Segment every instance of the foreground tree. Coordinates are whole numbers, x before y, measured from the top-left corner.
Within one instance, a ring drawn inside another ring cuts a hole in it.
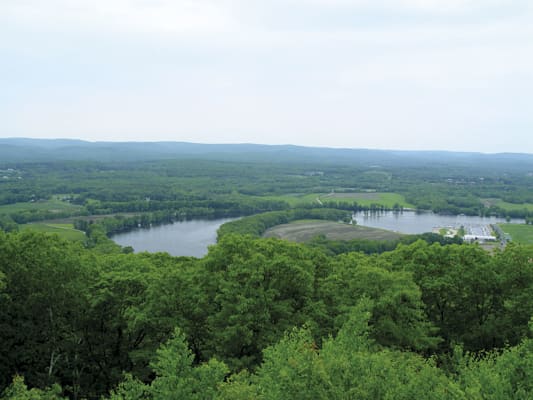
[[[225,364],[214,359],[198,366],[193,366],[194,357],[187,345],[184,334],[177,328],[172,338],[158,349],[155,360],[151,365],[156,377],[151,384],[146,385],[128,376],[124,382],[112,393],[111,399],[116,400],[150,399],[159,400],[175,400],[188,399],[195,400],[212,399],[216,397],[218,391],[218,387],[222,382],[225,376],[229,371]]]
[[[463,354],[459,348],[457,358],[459,383],[470,398],[479,398],[495,400],[513,399],[520,400],[533,398],[533,339],[526,339],[517,346],[506,349],[502,352],[493,352],[480,356],[473,354]],[[530,325],[533,329],[533,318]]]
[[[14,378],[12,383],[4,392],[0,398],[2,400],[67,400],[60,395],[62,391],[60,385],[54,385],[50,388],[43,389],[43,390],[34,388],[30,389],[26,386],[23,377],[17,375]]]
[[[74,244],[41,234],[25,233],[5,235],[0,231],[0,265],[4,288],[0,293],[0,387],[5,387],[8,379],[17,373],[24,373],[26,382],[32,387],[45,387],[66,379],[73,383],[73,374],[78,368],[77,357],[80,353],[80,327],[83,316],[81,310],[88,309],[86,285],[91,272],[85,268],[80,256],[81,248]]]
[[[265,350],[265,361],[258,371],[257,376],[260,398],[267,399],[384,399],[388,398],[403,399],[423,398],[432,399],[463,398],[460,389],[443,374],[433,363],[413,354],[398,351],[380,350],[368,336],[369,329],[368,324],[371,317],[372,302],[364,299],[350,312],[347,320],[336,337],[325,341],[321,350],[317,348],[307,330],[295,330],[276,345]]]
[[[366,256],[360,253],[352,253],[336,257],[332,263],[328,276],[321,280],[319,287],[319,296],[325,303],[335,328],[327,333],[334,333],[344,323],[350,310],[364,297],[372,298],[372,306],[370,322],[372,338],[382,345],[394,348],[409,349],[419,351],[436,348],[440,340],[435,334],[436,328],[428,321],[424,312],[424,304],[421,299],[421,292],[413,280],[411,273],[406,271],[391,271],[379,265],[378,259]]]

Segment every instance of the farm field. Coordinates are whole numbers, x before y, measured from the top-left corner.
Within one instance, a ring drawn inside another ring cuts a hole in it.
[[[513,242],[524,244],[533,244],[533,225],[519,224],[499,224],[499,225],[503,231],[511,236]]]
[[[527,209],[529,211],[533,211],[533,204],[529,203],[518,204],[510,203],[506,202],[502,200],[498,200],[495,205],[505,210],[510,211]]]
[[[292,207],[296,207],[303,204],[321,204],[316,200],[325,194],[317,193],[312,193],[308,194],[302,193],[297,194],[289,194],[277,196],[253,196],[257,199],[279,201],[284,201],[288,203]]]
[[[377,240],[392,240],[397,239],[402,236],[401,234],[381,229],[373,228],[357,225],[350,225],[337,222],[318,220],[299,220],[288,224],[284,224],[273,227],[269,229],[264,233],[263,237],[275,237],[297,242],[304,242],[309,240],[318,235],[325,235],[327,239],[334,240],[350,240],[354,239]]]
[[[95,222],[100,221],[107,218],[120,217],[124,217],[126,218],[144,214],[141,212],[137,213],[129,212],[119,212],[110,214],[86,215],[78,215],[69,217],[49,219],[41,221],[39,222],[46,225],[54,225],[52,226],[61,225],[69,225],[71,228],[75,220],[82,220]]]
[[[322,204],[322,202],[333,201],[351,203],[356,202],[362,206],[370,206],[373,204],[380,204],[388,208],[393,208],[395,204],[405,208],[415,208],[415,206],[407,202],[404,196],[396,193],[372,192],[364,192],[350,193],[340,192],[338,193],[321,193],[299,194],[292,194],[277,196],[265,196],[260,198],[264,199],[286,201],[289,205],[293,207],[304,204]]]
[[[320,196],[320,200],[325,201],[332,200],[340,202],[345,201],[350,203],[354,201],[363,206],[369,206],[373,204],[381,204],[389,208],[393,208],[394,205],[398,205],[405,208],[415,208],[414,206],[406,201],[404,196],[396,193],[386,193],[380,192],[368,193],[332,193]]]
[[[5,205],[0,205],[0,214],[7,214],[19,212],[24,211],[42,211],[59,212],[67,210],[71,211],[74,210],[81,209],[81,206],[76,205],[63,201],[56,199],[58,198],[53,198],[46,201],[22,202]]]
[[[85,235],[84,232],[74,229],[72,224],[58,224],[36,223],[30,223],[28,224],[20,225],[20,230],[32,230],[34,231],[55,234],[65,239],[75,241],[81,241],[85,239]]]

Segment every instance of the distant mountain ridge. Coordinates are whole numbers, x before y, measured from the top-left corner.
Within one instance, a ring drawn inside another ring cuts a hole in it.
[[[91,142],[73,139],[0,138],[0,164],[15,163],[79,160],[108,162],[117,161],[142,161],[181,158],[201,158],[217,160],[275,162],[279,161],[288,162],[317,162],[348,165],[353,164],[388,166],[400,164],[405,165],[417,165],[429,163],[462,165],[466,167],[483,163],[500,163],[504,165],[519,164],[523,167],[530,166],[533,170],[533,154],[513,153],[505,153],[489,154],[469,152],[429,151],[412,151],[311,147],[292,145],[235,144],[204,144],[184,142]]]

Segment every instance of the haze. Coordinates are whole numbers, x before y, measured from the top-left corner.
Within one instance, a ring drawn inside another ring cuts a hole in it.
[[[69,138],[117,141],[184,141],[206,143],[258,143],[337,147],[533,153],[533,102],[533,8],[530,1],[470,0],[353,0],[274,0],[266,2],[251,0],[144,1],[140,0],[1,0],[0,5],[0,137]]]

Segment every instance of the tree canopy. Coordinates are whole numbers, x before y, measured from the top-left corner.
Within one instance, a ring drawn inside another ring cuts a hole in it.
[[[102,396],[114,399],[228,398],[370,398],[526,398],[532,394],[530,319],[533,314],[533,246],[510,245],[504,250],[491,254],[474,245],[444,245],[418,241],[381,254],[368,255],[355,252],[335,255],[310,245],[231,234],[224,235],[204,258],[172,257],[163,253],[124,254],[118,246],[110,246],[104,239],[90,248],[52,236],[30,232],[0,233],[0,384],[3,399],[98,398]]]

